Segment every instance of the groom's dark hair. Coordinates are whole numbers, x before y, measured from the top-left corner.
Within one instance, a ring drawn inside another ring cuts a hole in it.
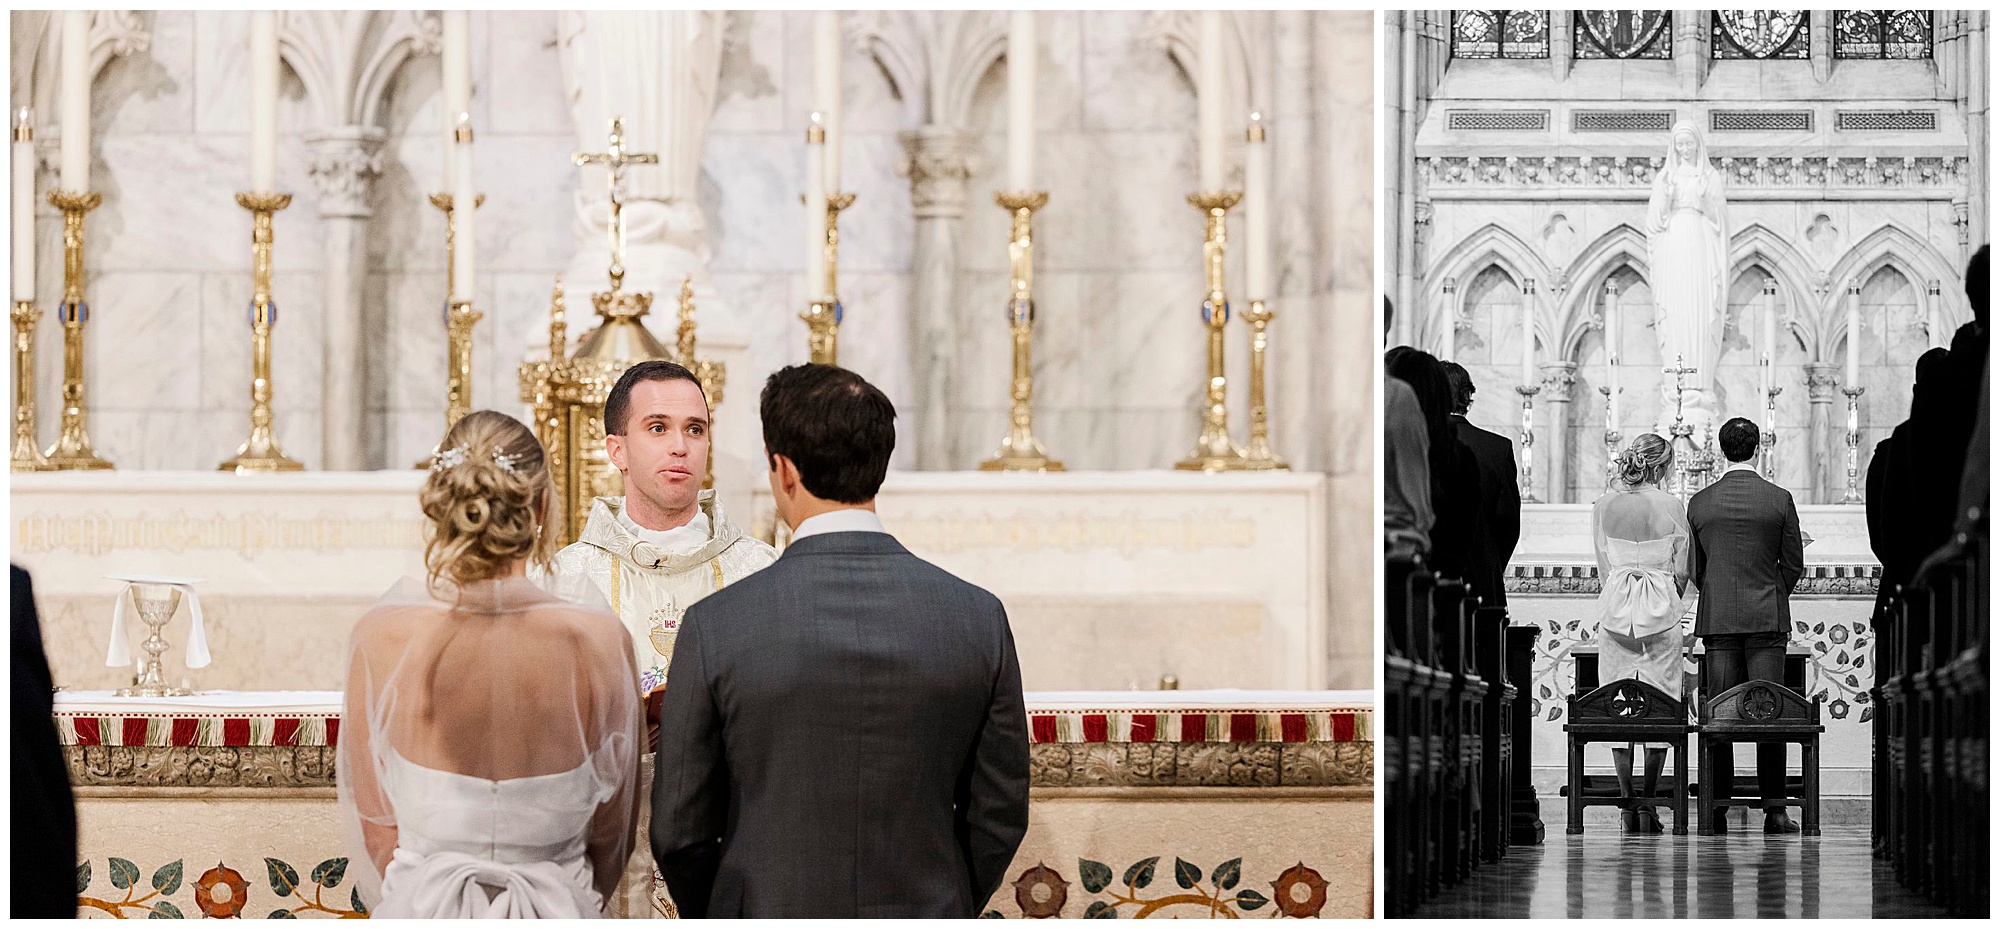
[[[1756,453],[1760,440],[1760,434],[1757,426],[1752,422],[1740,416],[1726,421],[1717,434],[1717,440],[1726,459],[1732,463],[1747,461]]]
[[[770,375],[760,395],[760,413],[768,464],[775,470],[775,456],[784,455],[797,466],[804,489],[819,499],[857,505],[874,499],[883,481],[895,443],[895,409],[886,395],[857,374],[833,365],[808,364],[783,367]]]

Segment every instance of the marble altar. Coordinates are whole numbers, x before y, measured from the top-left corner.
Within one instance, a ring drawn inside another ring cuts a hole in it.
[[[1187,691],[1175,693],[1030,692],[1032,798],[1029,831],[987,916],[1367,916],[1373,909],[1373,693]],[[55,717],[79,797],[79,914],[83,916],[364,916],[369,901],[357,890],[337,823],[332,761],[340,730],[338,691],[208,692],[185,698],[138,700],[97,692],[60,692]]]
[[[1034,689],[1155,689],[1169,675],[1182,687],[1323,688],[1337,657],[1352,662],[1371,653],[1367,636],[1333,636],[1327,592],[1332,555],[1325,533],[1327,477],[1311,473],[1201,475],[1167,472],[1024,474],[892,472],[877,505],[887,525],[912,551],[998,594],[1009,608],[1028,686]],[[186,611],[167,628],[177,647],[165,657],[170,679],[186,676],[198,687],[235,689],[338,688],[349,626],[401,576],[421,576],[422,522],[414,498],[421,471],[240,476],[203,472],[15,475],[11,488],[10,538],[13,558],[33,573],[55,679],[70,687],[109,688],[125,684],[125,670],[103,667],[111,601],[119,586],[104,575],[135,570],[199,578],[215,663],[196,673],[183,669]],[[758,535],[771,537],[769,499],[737,517]]]

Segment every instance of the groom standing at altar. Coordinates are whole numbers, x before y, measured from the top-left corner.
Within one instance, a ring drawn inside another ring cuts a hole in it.
[[[813,363],[772,373],[759,399],[764,441],[777,516],[793,529],[793,542],[773,566],[693,607],[686,618],[664,697],[650,839],[656,862],[684,916],[690,917],[972,918],[999,887],[1028,826],[1029,741],[1018,659],[1004,607],[994,595],[916,557],[887,532],[874,508],[895,442],[894,408],[883,393],[849,370]]]
[[[1700,592],[1695,632],[1706,644],[1706,693],[1710,699],[1752,679],[1783,684],[1784,659],[1791,622],[1789,599],[1803,573],[1803,545],[1797,512],[1790,493],[1758,476],[1753,461],[1761,437],[1756,425],[1738,416],[1723,424],[1716,438],[1729,465],[1721,477],[1689,499],[1686,514],[1694,542],[1694,577]],[[1799,832],[1784,807],[1786,751],[1783,743],[1761,743],[1757,746],[1759,791],[1765,810],[1764,832],[1776,834]],[[1717,798],[1732,797],[1733,759],[1730,745],[1720,746],[1712,769],[1699,776],[1714,778]]]

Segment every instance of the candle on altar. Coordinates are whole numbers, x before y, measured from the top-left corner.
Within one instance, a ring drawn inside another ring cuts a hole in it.
[[[1618,369],[1619,365],[1618,290],[1615,282],[1607,281],[1604,312],[1605,380],[1609,389],[1607,409],[1607,429],[1614,431],[1618,429],[1619,421]]]
[[[473,301],[476,237],[475,229],[476,199],[473,164],[473,135],[469,114],[460,112],[452,148],[456,161],[452,194],[454,202],[451,302],[469,302]]]
[[[1223,61],[1222,13],[1213,10],[1200,13],[1198,76],[1197,87],[1199,176],[1202,191],[1220,191],[1225,183],[1223,113],[1225,87]]]
[[[279,57],[276,15],[274,11],[253,11],[251,15],[250,44],[250,66],[252,80],[251,115],[250,191],[256,193],[275,193],[278,80]]]
[[[1534,297],[1535,289],[1532,281],[1528,281],[1523,293],[1521,319],[1521,386],[1530,387],[1534,385]]]
[[[34,266],[35,247],[34,226],[35,163],[32,136],[32,110],[26,106],[16,110],[13,123],[12,162],[12,298],[17,302],[33,300],[35,295]]]
[[[1859,379],[1859,351],[1861,331],[1860,301],[1861,295],[1859,285],[1849,287],[1848,295],[1847,318],[1846,363],[1846,387],[1852,389],[1860,386]]]
[[[815,111],[807,136],[806,192],[805,199],[807,238],[806,270],[807,280],[806,290],[809,300],[817,301],[825,296],[826,276],[827,191],[825,185],[825,135],[821,114]]]
[[[831,194],[838,194],[841,189],[842,116],[841,51],[839,13],[835,11],[819,11],[814,19],[814,107],[825,135],[824,156],[824,189]]]
[[[1017,9],[1011,13],[1007,50],[1009,105],[1008,136],[1008,186],[1013,191],[1032,191],[1035,135],[1035,97],[1037,85],[1038,44],[1034,11]]]
[[[90,11],[70,10],[64,14],[61,33],[60,129],[61,133],[60,158],[62,190],[79,193],[90,189],[90,102],[91,78],[89,66],[88,38],[91,16]]]
[[[1250,300],[1265,300],[1270,297],[1271,275],[1269,163],[1264,128],[1259,113],[1253,112],[1246,136],[1245,165],[1245,273],[1246,295]]]
[[[470,47],[470,13],[466,11],[443,11],[442,16],[442,109],[445,137],[441,191],[451,193],[457,189],[454,173],[457,157],[454,140],[460,114],[468,113],[471,88]]]
[[[1774,381],[1774,370],[1778,348],[1776,333],[1778,311],[1775,284],[1767,282],[1764,288],[1761,343],[1764,363],[1761,367],[1760,384],[1762,397],[1767,398]]]

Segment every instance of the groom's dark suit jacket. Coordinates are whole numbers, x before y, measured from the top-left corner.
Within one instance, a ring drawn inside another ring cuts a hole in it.
[[[664,692],[650,840],[667,887],[684,917],[974,917],[999,885],[1027,827],[1029,755],[1026,717],[1015,648],[1003,606],[995,596],[914,556],[887,533],[837,532],[798,539],[774,564],[696,603],[683,618]]]
[[[1803,548],[1797,512],[1789,492],[1753,473],[1741,470],[1729,472],[1691,498],[1686,513],[1694,539],[1694,576],[1700,592],[1695,632],[1698,636],[1790,631],[1789,598],[1803,572]]]

